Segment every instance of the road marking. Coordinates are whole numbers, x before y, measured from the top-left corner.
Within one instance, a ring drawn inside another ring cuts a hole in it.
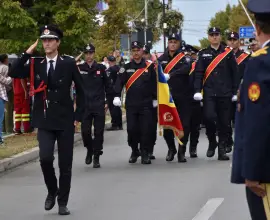
[[[224,198],[211,198],[213,199],[209,199],[207,202],[197,214],[192,220],[209,220],[212,215],[213,215],[217,208],[221,205],[224,200]]]

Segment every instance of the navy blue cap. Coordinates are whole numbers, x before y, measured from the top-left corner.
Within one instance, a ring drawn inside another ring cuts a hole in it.
[[[197,53],[199,50],[191,45],[187,44],[185,46],[185,51],[192,53]]]
[[[131,45],[131,46],[132,49],[136,48],[140,49],[144,47],[143,46],[139,41],[133,41]]]
[[[234,39],[238,40],[239,38],[239,34],[237,32],[233,32],[233,31],[229,33],[228,34],[227,39],[230,40],[230,39]]]
[[[87,52],[91,53],[95,52],[95,48],[93,44],[90,43],[85,46],[84,53],[88,53]]]
[[[109,56],[107,57],[108,61],[113,62],[117,61],[115,60],[117,59],[113,56]]]
[[[256,14],[269,14],[270,12],[270,1],[268,0],[248,0],[247,8],[252,12]]]
[[[208,34],[220,34],[221,32],[220,28],[216,27],[211,27],[210,29],[209,27]]]
[[[48,24],[50,25],[45,25],[41,27],[40,28],[40,39],[61,39],[63,36],[63,32],[58,28],[59,27],[53,24]]]
[[[171,33],[173,34],[169,35],[168,40],[175,40],[180,41],[180,36],[177,34],[175,33]]]
[[[144,45],[143,48],[144,52],[146,53],[150,53],[150,47],[148,45]]]

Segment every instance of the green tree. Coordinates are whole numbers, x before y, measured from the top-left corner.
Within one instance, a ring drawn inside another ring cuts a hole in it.
[[[166,30],[166,35],[168,35],[172,32],[178,32],[182,27],[183,22],[184,18],[183,14],[175,10],[168,10],[166,13],[165,17],[161,19],[160,28],[161,31],[163,27],[163,23],[167,23],[168,28]]]
[[[210,44],[208,39],[206,38],[202,38],[204,39],[199,40],[201,47],[201,48],[205,48],[209,46]]]
[[[33,35],[36,35],[36,29],[37,25],[34,19],[30,17],[28,13],[21,7],[19,2],[15,2],[8,0],[2,0],[0,3],[0,42],[0,52],[4,53],[13,52],[17,52],[27,45],[27,41],[31,40]]]
[[[34,41],[38,36],[38,27],[51,23],[58,24],[65,34],[61,46],[61,53],[73,54],[78,52],[79,48],[83,46],[93,35],[97,25],[94,19],[97,12],[94,8],[98,0],[40,0],[30,1],[32,0],[24,0],[22,6],[18,1],[6,0],[2,0],[0,4],[0,15],[1,13],[0,22],[1,27],[0,34],[0,44],[5,45],[4,48],[0,48],[3,52],[18,53],[22,51]]]
[[[229,4],[225,7],[227,8],[223,11],[218,12],[214,15],[216,16],[210,20],[210,27],[219,27],[221,30],[221,34],[223,42],[224,41],[226,41],[226,34],[229,30],[229,21],[231,14],[231,6]]]
[[[238,5],[232,7],[229,5],[227,5],[226,9],[217,13],[216,13],[215,17],[211,19],[209,26],[217,26],[221,28],[222,32],[222,39],[225,43],[226,41],[226,33],[230,31],[234,31],[238,32],[240,26],[249,26],[251,25],[249,20],[242,7],[239,3]],[[200,40],[200,42],[202,47],[209,45],[206,38],[204,38]],[[248,1],[249,0],[243,0],[244,5],[246,6]],[[252,19],[254,20],[254,16],[250,14]]]
[[[139,1],[129,0],[106,0],[105,2],[109,5],[109,9],[101,13],[104,19],[104,24],[99,28],[95,34],[96,37],[93,38],[93,41],[97,49],[97,59],[107,55],[116,48],[120,48],[120,38],[121,34],[127,34],[131,31],[127,24],[132,21],[136,26],[137,30],[143,30],[145,26],[144,15],[144,1],[138,0]],[[148,28],[152,28],[154,35],[154,42],[159,41],[160,31],[156,26],[158,14],[161,12],[161,8],[157,8],[159,0],[154,0],[153,3],[148,5]]]
[[[245,12],[240,4],[238,5],[233,7],[231,13],[231,15],[229,21],[229,27],[231,31],[239,31],[239,27],[242,26],[251,26],[251,24]],[[244,5],[247,6],[247,4],[248,0],[243,0]],[[254,18],[252,14],[251,13],[250,15],[253,20]]]

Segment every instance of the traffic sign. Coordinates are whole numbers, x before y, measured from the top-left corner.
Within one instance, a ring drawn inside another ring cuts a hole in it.
[[[243,26],[239,28],[239,34],[240,38],[251,38],[255,37],[254,34],[255,30],[253,26]]]

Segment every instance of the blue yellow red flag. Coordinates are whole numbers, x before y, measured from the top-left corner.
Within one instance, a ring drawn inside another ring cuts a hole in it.
[[[183,127],[176,107],[170,92],[168,83],[164,75],[163,70],[160,64],[158,62],[157,69],[157,83],[158,83],[157,87],[158,111],[158,119],[159,127],[165,129],[169,129],[173,130],[174,134],[180,144],[180,140],[184,135]]]

